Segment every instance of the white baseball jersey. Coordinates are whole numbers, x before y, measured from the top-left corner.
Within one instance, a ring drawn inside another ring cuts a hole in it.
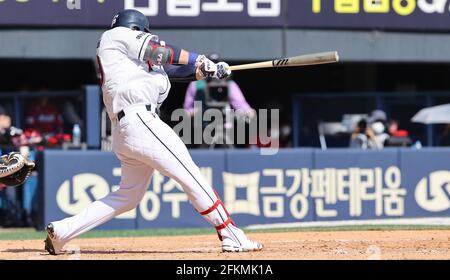
[[[123,27],[117,27],[104,32],[99,43],[97,53],[102,80],[103,99],[109,115],[112,121],[116,122],[116,114],[130,105],[143,104],[152,104],[159,107],[167,97],[169,91],[171,86],[169,79],[163,68],[159,66],[149,66],[148,62],[144,60],[145,52],[150,40],[158,40],[158,36],[151,34],[133,30]]]

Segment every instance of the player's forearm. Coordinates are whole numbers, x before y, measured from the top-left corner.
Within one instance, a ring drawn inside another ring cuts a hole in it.
[[[166,73],[171,81],[193,81],[197,80],[197,74],[196,67],[192,65],[178,65],[180,66],[172,65],[165,65],[164,68]]]
[[[195,65],[199,56],[199,54],[182,49],[180,52],[179,61],[178,59],[178,64],[185,65]]]
[[[171,45],[167,45],[164,41],[160,41],[156,36],[154,39],[149,41],[148,46],[143,56],[143,61],[147,62],[152,66],[154,65],[159,66],[174,65],[195,66],[195,79],[200,80],[209,77],[215,77],[220,79],[227,78],[231,73],[229,66],[224,61],[217,64],[211,61],[203,55],[200,55]]]
[[[168,47],[172,49],[175,53],[174,58],[172,64],[185,65],[195,65],[197,62],[198,58],[200,55],[196,53],[188,51],[184,49],[181,49],[175,46],[168,45]]]
[[[163,41],[150,41],[145,53],[144,58],[143,56],[144,61],[148,61],[153,64],[160,65],[174,64],[172,65],[195,65],[198,59],[199,54],[193,53],[179,47],[167,44]]]

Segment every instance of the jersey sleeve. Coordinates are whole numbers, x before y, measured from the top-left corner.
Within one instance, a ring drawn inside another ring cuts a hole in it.
[[[128,28],[117,27],[113,31],[115,32],[111,32],[109,38],[111,43],[114,47],[116,49],[128,56],[131,59],[137,60],[144,61],[144,56],[148,45],[151,40],[158,40],[158,36],[148,33],[139,31],[135,31]]]

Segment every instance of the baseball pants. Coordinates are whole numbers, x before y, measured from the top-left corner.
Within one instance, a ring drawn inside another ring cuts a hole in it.
[[[198,167],[193,161],[185,145],[176,133],[154,113],[149,111],[142,105],[135,105],[125,109],[125,116],[120,120],[113,133],[113,149],[121,162],[122,174],[119,189],[103,198],[94,202],[81,212],[75,216],[53,223],[57,235],[61,242],[65,243],[78,236],[110,220],[115,217],[136,207],[148,189],[153,172],[157,170],[164,175],[175,179],[181,186],[196,210],[211,224],[219,231],[225,229],[232,221],[228,213],[213,189],[205,180]]]

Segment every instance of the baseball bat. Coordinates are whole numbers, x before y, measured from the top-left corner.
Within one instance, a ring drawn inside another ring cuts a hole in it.
[[[281,59],[248,64],[230,66],[230,70],[234,71],[265,68],[274,68],[287,67],[302,66],[322,64],[335,63],[339,61],[339,56],[337,51],[333,51],[329,52],[326,52],[309,54],[292,57]]]

